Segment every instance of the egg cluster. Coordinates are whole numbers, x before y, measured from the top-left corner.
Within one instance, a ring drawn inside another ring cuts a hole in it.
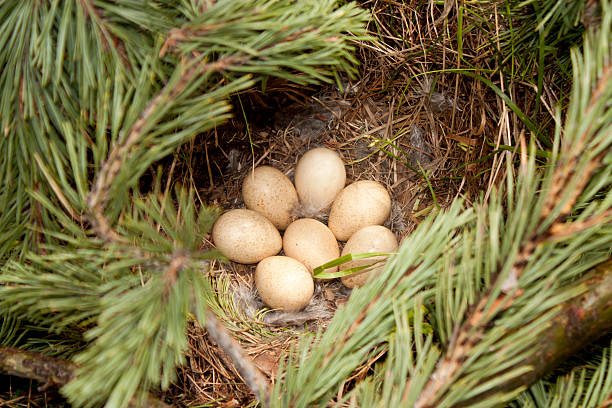
[[[269,166],[260,166],[251,171],[243,181],[242,194],[247,209],[232,209],[221,215],[213,227],[212,236],[215,246],[230,260],[245,264],[258,263],[255,273],[255,284],[262,299],[270,307],[289,311],[298,310],[307,305],[314,293],[313,269],[342,255],[357,253],[395,252],[398,244],[394,234],[382,225],[389,215],[391,208],[391,198],[384,186],[377,182],[368,180],[354,182],[345,187],[346,175],[344,164],[337,152],[324,148],[316,148],[307,152],[299,161],[295,170],[295,185],[281,171]],[[341,278],[344,285],[349,287],[362,286],[370,276],[383,267],[378,265]],[[328,226],[313,218],[301,218],[294,221],[294,211],[299,206],[305,214],[323,213],[330,209]],[[368,265],[378,261],[380,257],[354,260],[340,266],[341,270]],[[346,241],[341,255],[338,241]],[[286,256],[277,256],[282,248]],[[333,273],[338,267],[326,270]],[[284,231],[282,238],[279,231]]]

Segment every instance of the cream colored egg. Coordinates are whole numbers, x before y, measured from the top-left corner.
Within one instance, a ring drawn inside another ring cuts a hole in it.
[[[334,202],[331,209],[328,224],[329,227],[339,241],[346,241],[350,237],[358,230],[366,226],[373,225],[382,225],[390,214],[391,206],[391,199],[389,194],[383,185],[375,181],[364,180],[352,183],[342,190]]]
[[[307,305],[312,297],[314,292],[314,283],[311,274],[305,266],[295,259],[285,256],[274,256],[263,259],[257,266],[255,273],[255,282],[258,292],[265,303],[272,308],[288,311],[295,311],[301,309]]]
[[[350,253],[356,254],[361,253],[373,253],[380,252],[385,253],[396,252],[398,248],[398,243],[394,233],[384,226],[376,225],[364,227],[350,237],[342,251],[343,256]],[[384,268],[384,261],[371,267],[347,276],[341,278],[342,283],[348,287],[361,287],[373,276],[379,273]],[[387,256],[380,256],[351,261],[340,266],[341,270],[372,264],[378,261],[385,260]]]
[[[276,228],[283,230],[291,223],[292,219],[291,213],[298,202],[298,198],[297,193],[290,179],[284,175],[281,171],[269,166],[259,166],[250,172],[243,181],[242,190],[242,195],[247,208],[257,212],[269,219]]]
[[[213,226],[212,237],[214,244],[221,253],[231,260],[239,263],[248,264],[256,263],[265,258],[277,254],[282,249],[282,240],[279,232],[270,221],[255,211],[244,209],[233,209],[221,215]]]
[[[307,152],[298,162],[295,172],[295,186],[305,215],[314,215],[327,209],[344,187],[346,180],[346,173],[343,161],[337,153],[329,149],[323,148],[316,148]]]
[[[288,226],[283,237],[283,249],[286,255],[299,261],[307,267],[311,272],[314,268],[339,257],[340,255],[338,244],[333,233],[322,223],[313,219],[304,218],[295,221]],[[337,271],[337,267],[326,269],[327,272],[333,272]]]

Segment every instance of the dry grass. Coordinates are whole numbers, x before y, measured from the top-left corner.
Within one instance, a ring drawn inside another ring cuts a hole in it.
[[[0,407],[7,408],[32,408],[55,407],[63,407],[68,406],[53,386],[41,386],[36,381],[10,376],[0,375],[0,383],[4,386],[0,396]]]

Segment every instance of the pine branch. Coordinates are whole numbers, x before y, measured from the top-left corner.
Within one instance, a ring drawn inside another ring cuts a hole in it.
[[[128,160],[128,154],[142,138],[145,126],[151,127],[151,116],[156,113],[159,108],[175,101],[196,76],[215,71],[222,71],[235,60],[231,58],[221,59],[213,63],[203,64],[199,58],[194,58],[187,63],[183,73],[174,81],[169,82],[151,101],[131,127],[125,140],[114,147],[98,172],[92,189],[87,198],[87,203],[90,213],[89,219],[97,234],[103,239],[109,242],[121,242],[122,238],[112,227],[104,214],[105,206],[109,199],[109,192],[113,185],[115,179],[119,172]]]
[[[477,397],[463,402],[457,406],[468,407],[473,406],[495,394],[514,390],[518,388],[531,385],[575,353],[608,333],[612,328],[612,260],[611,259],[593,268],[595,269],[576,285],[581,287],[581,295],[562,305],[561,309],[555,317],[551,319],[545,332],[539,340],[536,352],[506,370],[508,372],[523,367],[531,367],[529,371],[522,375],[511,379],[488,390]],[[483,378],[482,383],[489,382],[492,378]]]
[[[537,250],[568,237],[569,232],[582,232],[585,227],[596,224],[603,225],[610,223],[610,209],[606,208],[584,220],[573,220],[569,217],[596,171],[601,168],[612,143],[612,127],[610,123],[612,92],[609,79],[612,74],[612,65],[608,40],[610,26],[604,26],[612,20],[612,6],[608,4],[601,32],[595,34],[591,43],[587,43],[584,63],[588,68],[580,65],[581,61],[576,58],[574,94],[569,110],[566,131],[566,141],[560,154],[560,162],[548,176],[535,215],[518,237],[521,243],[516,253],[505,262],[500,262],[497,270],[492,273],[493,281],[465,318],[458,324],[445,356],[431,376],[414,406],[420,408],[434,407],[446,399],[455,398],[461,400],[460,394],[450,397],[451,387],[466,370],[467,363],[482,345],[493,340],[487,337],[488,324],[505,311],[518,304],[527,296],[518,283],[532,261]],[[521,176],[525,179],[533,179],[533,167],[523,163]],[[576,122],[571,122],[572,115],[577,115],[582,112]],[[600,55],[602,59],[589,60],[595,55]],[[492,386],[488,384],[481,387],[484,391]],[[582,70],[585,78],[577,78]],[[598,208],[596,201],[592,208]],[[583,119],[586,123],[577,123]]]
[[[564,204],[547,230],[535,233],[521,246],[508,275],[503,274],[501,269],[494,274],[498,279],[492,283],[487,294],[481,298],[454,335],[445,357],[432,376],[414,406],[420,408],[434,407],[452,381],[454,381],[466,358],[485,337],[488,322],[493,320],[494,316],[508,309],[515,304],[524,293],[518,283],[536,249],[543,244],[554,242],[568,236],[582,231],[590,226],[607,224],[612,220],[609,210],[585,222],[576,222],[564,223],[579,196],[590,179],[593,171],[601,166],[601,158],[594,160],[575,177],[579,180],[573,180],[574,170],[576,166],[575,160],[578,155],[574,151],[570,151],[565,165],[558,168],[553,175],[554,185],[547,196],[540,218],[540,224],[545,223],[559,203]],[[569,199],[564,200],[562,196],[567,194],[567,186],[577,185],[581,188],[577,191],[572,189]],[[599,323],[604,323],[609,316],[601,316],[605,319]],[[545,336],[551,335],[548,328]],[[519,381],[519,385],[527,385]],[[539,361],[535,356],[533,361]],[[579,143],[585,143],[581,139]],[[511,368],[516,369],[519,365]]]
[[[230,118],[228,98],[273,74],[304,84],[331,80],[338,71],[355,72],[352,40],[366,38],[367,13],[352,4],[338,7],[336,0],[209,2],[208,8],[187,1],[153,0],[149,2],[88,0],[34,3],[15,0],[0,0],[0,65],[9,68],[0,72],[0,124],[7,136],[2,139],[2,181],[12,189],[12,175],[18,174],[17,194],[2,201],[0,222],[9,224],[15,234],[1,234],[0,250],[11,250],[15,240],[31,228],[40,235],[39,248],[23,242],[23,258],[7,262],[0,273],[1,311],[60,332],[76,326],[85,332],[88,348],[76,354],[76,378],[62,388],[73,405],[123,407],[133,398],[141,399],[149,387],[169,387],[186,349],[185,324],[191,314],[203,325],[206,319],[206,304],[210,291],[202,269],[208,266],[201,261],[220,254],[201,250],[201,241],[217,213],[203,208],[197,218],[192,195],[178,195],[178,209],[156,198],[144,200],[138,196],[138,179],[150,166],[196,135]],[[258,396],[263,395],[264,383],[249,368],[226,335],[218,334],[218,341],[234,350],[235,362]],[[182,30],[186,36],[162,49],[164,38]],[[215,26],[203,35],[195,28]],[[36,210],[31,217],[28,204]],[[18,223],[9,218],[15,212]]]
[[[562,73],[570,71],[570,59],[566,44],[580,44],[585,27],[592,26],[596,18],[593,5],[598,1],[576,0],[512,0],[504,3],[505,7],[499,7],[499,12],[507,18],[507,29],[500,34],[499,38],[502,48],[504,64],[515,58],[522,67],[534,67],[530,70],[526,69],[524,74],[532,78],[537,76],[539,93],[543,83],[543,73],[552,65],[556,68],[555,72]],[[562,74],[561,81],[565,82],[568,78]]]
[[[115,244],[109,246],[99,240],[85,241],[57,233],[63,239],[58,247],[49,246],[49,255],[29,255],[27,266],[13,261],[2,272],[0,278],[6,285],[0,285],[0,310],[10,311],[20,318],[29,318],[50,329],[64,332],[77,325],[90,343],[89,348],[75,357],[82,363],[76,370],[76,378],[62,390],[69,399],[83,405],[103,404],[110,393],[114,399],[110,404],[117,407],[128,403],[136,392],[138,401],[145,397],[143,392],[154,386],[168,387],[174,375],[174,367],[181,362],[186,345],[184,328],[190,312],[203,322],[205,318],[206,295],[210,293],[202,268],[206,268],[205,260],[217,254],[200,250],[202,236],[209,230],[219,212],[215,209],[202,208],[196,212],[193,194],[179,189],[174,203],[172,195],[161,196],[155,193],[151,197],[134,199],[131,213],[123,218],[120,233],[133,238],[133,242],[125,245]],[[134,273],[133,268],[138,268],[140,275]],[[116,386],[122,382],[128,386]],[[114,388],[121,388],[113,394]]]
[[[44,384],[38,389],[42,390],[52,386],[64,386],[74,378],[74,374],[77,367],[74,363],[42,354],[6,347],[0,347],[0,371],[4,374],[12,375],[35,380]],[[127,406],[131,408],[167,408],[169,406],[163,402],[149,395],[146,400],[145,404],[140,405],[133,401]]]

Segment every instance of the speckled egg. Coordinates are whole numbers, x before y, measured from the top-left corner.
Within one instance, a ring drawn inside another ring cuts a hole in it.
[[[295,221],[288,226],[283,237],[283,249],[286,255],[299,261],[305,265],[311,272],[314,268],[339,257],[340,255],[338,244],[334,235],[323,223],[313,219],[304,218]],[[337,271],[337,267],[326,269],[326,272],[333,272]]]
[[[277,254],[282,249],[282,239],[279,232],[269,220],[255,211],[244,209],[234,209],[225,213],[218,218],[212,229],[212,238],[215,245],[220,252],[232,261],[244,264],[251,264],[256,263],[265,258]]]
[[[378,252],[385,253],[396,252],[398,248],[398,243],[394,233],[384,226],[376,225],[364,227],[353,234],[347,242],[342,252],[342,256],[351,253],[355,254],[362,253],[374,253]],[[361,287],[374,275],[378,274],[384,268],[384,261],[371,267],[350,275],[341,278],[342,283],[348,287]],[[379,256],[364,259],[351,261],[341,265],[339,269],[344,270],[356,267],[368,265],[387,258],[386,256]]]
[[[389,194],[383,185],[375,181],[365,180],[352,183],[342,190],[334,202],[331,209],[329,217],[328,226],[335,236],[340,241],[346,241],[350,237],[358,230],[366,226],[373,225],[382,225],[390,214],[391,206],[391,199]]]
[[[337,153],[329,149],[323,148],[315,148],[310,150],[298,161],[295,172],[295,186],[305,215],[314,215],[327,209],[344,187],[346,180],[346,173],[343,161]]]
[[[284,175],[281,171],[269,166],[259,166],[250,172],[243,181],[242,190],[242,195],[247,208],[259,213],[271,221],[274,226],[280,230],[284,230],[292,221],[291,213],[298,202],[298,195],[290,179]]]
[[[272,308],[288,311],[295,311],[301,309],[307,305],[312,297],[314,292],[314,283],[310,272],[305,266],[295,259],[285,256],[274,256],[263,259],[257,266],[255,273],[255,282],[258,292],[265,303]]]

